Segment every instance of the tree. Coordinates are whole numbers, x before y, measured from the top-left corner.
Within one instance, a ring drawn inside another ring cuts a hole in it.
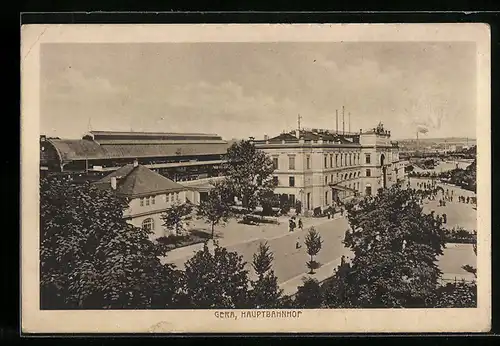
[[[363,200],[359,205],[348,209],[348,218],[351,230],[346,233],[344,244],[352,250],[355,256],[350,270],[344,277],[349,286],[345,297],[355,307],[424,307],[436,289],[441,273],[436,263],[437,257],[443,253],[444,235],[440,220],[433,214],[424,214],[415,193],[410,190],[403,190],[395,185],[389,189],[380,190],[378,195],[370,199]]]
[[[316,279],[308,278],[304,280],[302,285],[298,287],[297,293],[295,299],[295,306],[302,308],[308,308],[312,309],[317,308],[321,308],[323,300],[322,291],[321,287],[319,283]]]
[[[455,283],[448,283],[445,285],[438,288],[433,303],[433,307],[440,308],[477,308],[477,285],[473,282],[460,281]]]
[[[183,282],[184,286],[181,299],[185,308],[243,308],[248,307],[248,272],[245,268],[245,263],[239,255],[235,252],[228,252],[226,248],[220,247],[215,241],[213,253],[209,250],[207,243],[205,243],[203,250],[196,252],[194,256],[186,262]]]
[[[256,148],[254,144],[250,141],[243,140],[243,141],[233,143],[227,152],[226,158],[226,176],[235,195],[242,197],[243,208],[252,211],[259,205],[265,204],[266,199],[271,198],[276,183],[273,179],[272,173],[274,172],[273,162],[268,158],[264,152]]]
[[[211,225],[211,238],[214,239],[214,229],[216,225],[226,222],[231,215],[231,206],[230,204],[231,194],[226,182],[222,181],[223,182],[214,182],[214,188],[210,192],[207,199],[201,202],[197,210],[198,217],[203,219]]]
[[[165,248],[150,241],[148,231],[134,227],[126,222],[123,216],[123,210],[128,207],[126,200],[117,196],[106,190],[101,190],[90,184],[74,184],[67,178],[51,176],[40,180],[40,261],[41,309],[100,309],[105,308],[122,309],[126,308],[135,309],[173,306],[176,293],[179,274],[172,265],[162,265],[158,256],[165,256]]]
[[[189,225],[189,221],[191,218],[191,214],[193,210],[193,205],[188,201],[185,203],[177,203],[173,205],[164,212],[161,217],[164,222],[163,226],[169,230],[174,231],[177,236],[186,232]]]
[[[351,269],[350,264],[345,262],[340,264],[336,270],[333,277],[329,278],[323,282],[321,286],[323,294],[324,303],[324,307],[329,308],[350,308],[351,304],[347,293],[349,289],[349,283],[347,280],[347,276]]]
[[[282,291],[278,285],[277,279],[272,268],[272,264],[274,257],[268,246],[267,242],[265,243],[260,243],[259,246],[258,252],[253,255],[253,259],[252,266],[257,275],[257,280],[251,281],[252,290],[251,293],[251,298],[254,308],[276,308],[281,306]]]
[[[318,254],[322,247],[322,240],[320,235],[313,226],[311,227],[307,234],[305,238],[305,244],[307,248],[307,252],[310,257],[310,261],[306,264],[310,270],[310,274],[314,274],[314,269],[318,268],[318,262],[314,261],[314,257]]]

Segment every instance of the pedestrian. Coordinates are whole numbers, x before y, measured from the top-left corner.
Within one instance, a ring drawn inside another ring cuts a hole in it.
[[[345,257],[343,254],[341,257],[341,265],[342,267],[345,263]]]
[[[469,195],[467,198],[467,202],[465,203],[469,204],[470,198],[469,200]]]
[[[292,232],[293,232],[295,227],[295,223],[294,223],[293,219],[290,219],[289,224],[289,231]]]
[[[303,229],[303,223],[301,219],[299,219],[298,222],[298,226],[302,231]]]
[[[329,209],[327,212],[327,218],[330,219],[331,219],[331,213]]]
[[[443,222],[445,225],[447,222],[447,216],[444,212],[443,216],[442,214]]]
[[[301,246],[299,238],[296,243],[296,247],[295,245],[296,249],[299,249]]]

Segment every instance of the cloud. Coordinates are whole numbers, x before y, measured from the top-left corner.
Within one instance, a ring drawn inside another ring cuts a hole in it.
[[[73,67],[69,66],[55,76],[53,76],[49,79],[42,79],[42,82],[45,81],[43,88],[48,91],[47,95],[52,96],[69,96],[74,97],[74,95],[103,95],[118,94],[124,92],[126,88],[112,83],[110,80],[100,76],[93,76],[84,74],[83,72]]]

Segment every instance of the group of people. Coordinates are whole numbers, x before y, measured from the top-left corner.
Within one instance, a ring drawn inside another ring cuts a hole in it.
[[[298,227],[299,229],[303,230],[303,223],[301,218],[298,219],[298,222],[296,222],[296,217],[294,216],[292,216],[289,221],[289,231],[292,232]]]

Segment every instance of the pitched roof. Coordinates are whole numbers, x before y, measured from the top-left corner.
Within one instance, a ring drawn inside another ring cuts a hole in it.
[[[98,186],[102,188],[111,188],[111,178],[113,177],[117,178],[117,184],[116,193],[128,197],[134,197],[186,190],[187,188],[141,165],[134,166],[133,164],[127,164],[110,174],[95,183]]]

